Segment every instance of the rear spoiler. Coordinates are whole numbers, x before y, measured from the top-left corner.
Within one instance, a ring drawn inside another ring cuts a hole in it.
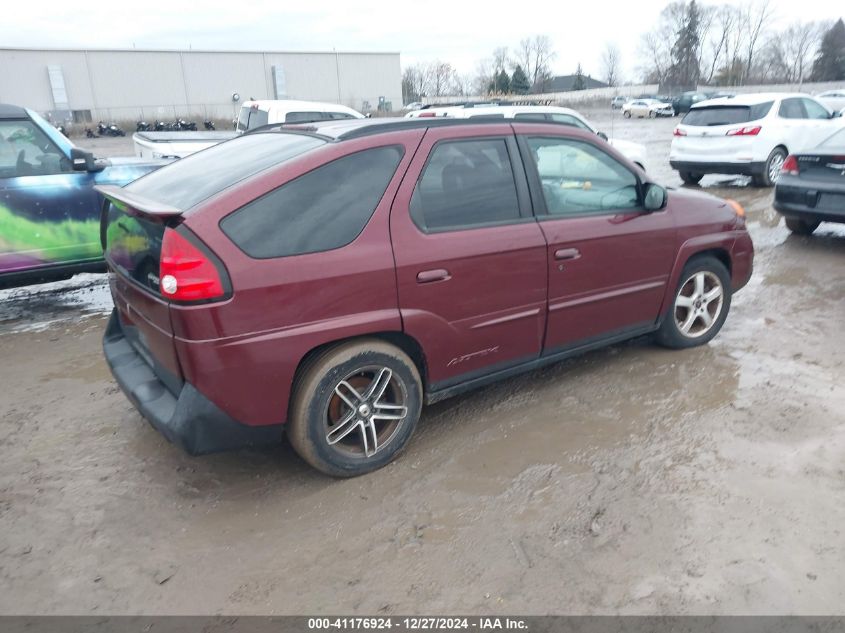
[[[182,210],[172,206],[160,203],[145,197],[133,193],[123,188],[113,185],[97,185],[93,188],[103,195],[113,203],[121,208],[128,207],[138,212],[159,217],[177,216],[183,214]]]

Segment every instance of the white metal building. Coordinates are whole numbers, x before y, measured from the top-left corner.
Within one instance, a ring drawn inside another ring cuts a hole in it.
[[[238,106],[232,95],[238,95],[241,100],[287,98],[341,103],[361,111],[376,110],[383,101],[398,109],[402,107],[400,53],[314,52],[265,52],[119,49],[48,49],[0,48],[0,102],[28,107],[43,113],[56,113],[58,118],[72,117],[76,121],[155,119],[171,119],[177,117],[232,117]]]

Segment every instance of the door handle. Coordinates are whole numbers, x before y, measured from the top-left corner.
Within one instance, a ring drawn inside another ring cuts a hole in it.
[[[555,251],[555,260],[571,260],[580,258],[581,255],[579,250],[576,248],[567,248],[563,249],[559,249]]]
[[[435,269],[418,272],[417,276],[417,282],[421,284],[447,280],[451,278],[449,271],[445,269]]]

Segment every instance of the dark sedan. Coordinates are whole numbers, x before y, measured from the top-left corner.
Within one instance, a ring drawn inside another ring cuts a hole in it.
[[[785,217],[787,226],[792,232],[804,235],[810,235],[822,221],[845,223],[845,127],[835,133],[813,149],[801,154],[788,156],[783,165],[775,190],[774,208]]]

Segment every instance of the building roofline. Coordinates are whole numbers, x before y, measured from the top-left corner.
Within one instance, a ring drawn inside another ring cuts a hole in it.
[[[175,53],[254,54],[325,54],[330,55],[334,54],[343,55],[400,55],[400,51],[377,51],[319,50],[263,50],[259,49],[253,50],[216,49],[144,48],[126,48],[108,47],[104,48],[88,47],[28,47],[0,46],[0,52],[10,51],[33,52],[104,52]]]

